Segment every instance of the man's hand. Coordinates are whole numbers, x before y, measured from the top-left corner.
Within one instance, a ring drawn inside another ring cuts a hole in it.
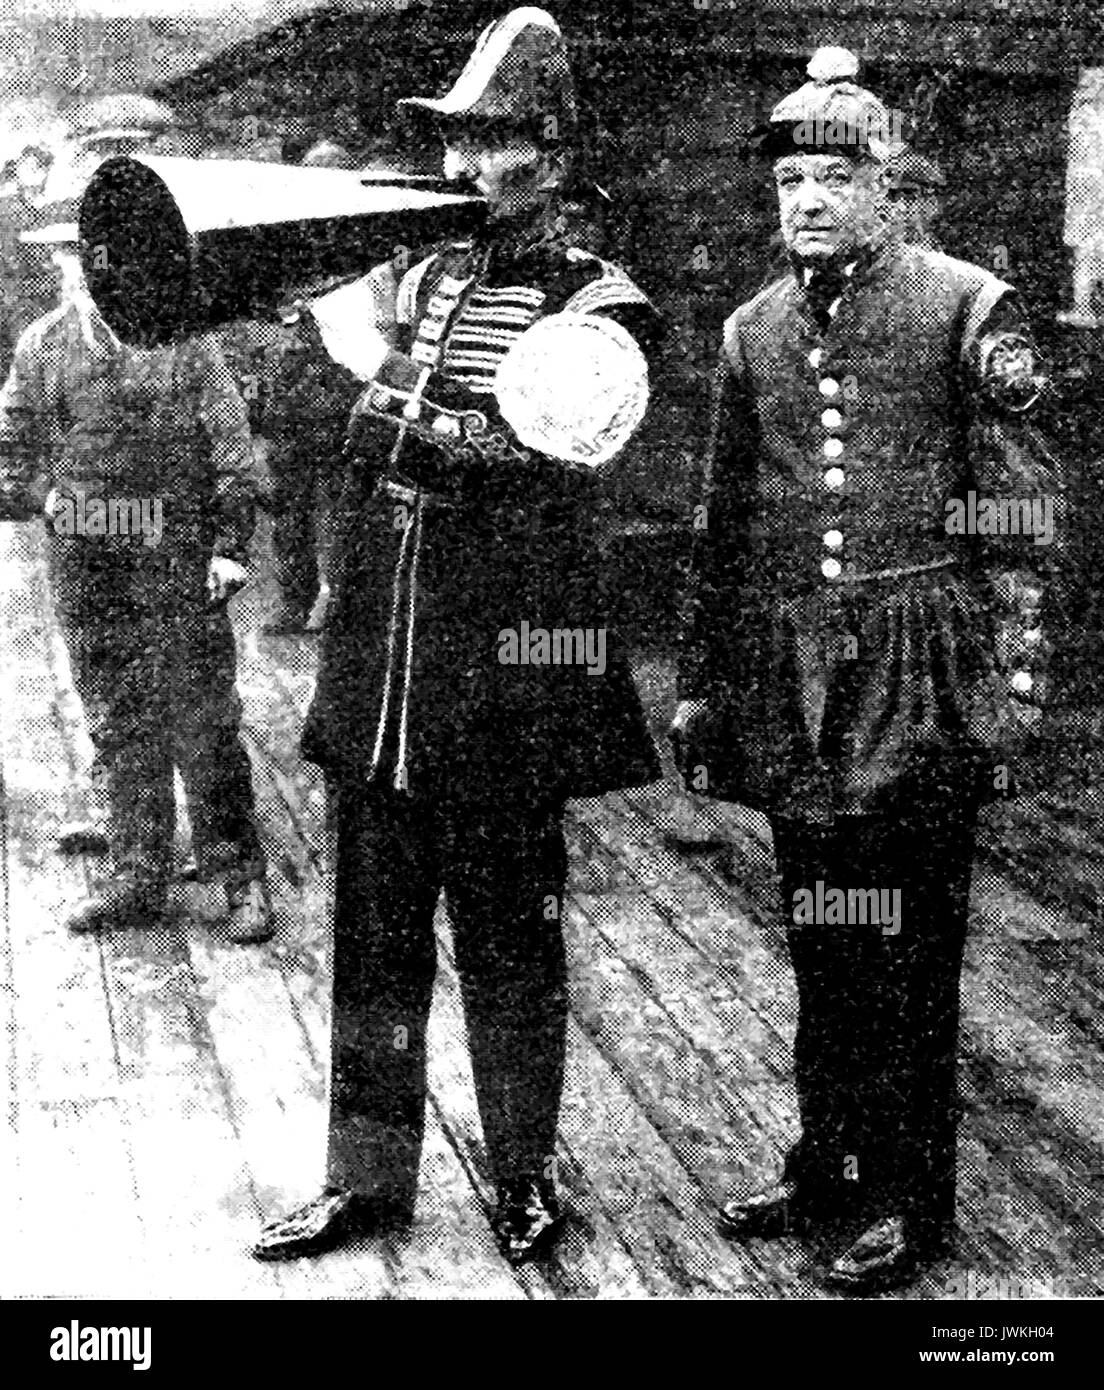
[[[207,575],[207,596],[209,601],[214,604],[225,602],[248,582],[250,576],[246,567],[235,561],[221,556],[213,556],[209,564]]]
[[[701,699],[687,699],[679,702],[668,732],[676,767],[685,779],[687,773],[688,751],[688,731],[691,724],[708,709],[708,701]]]
[[[700,699],[690,699],[679,702],[669,730],[669,736],[684,735],[691,721],[704,711],[707,707],[707,701]]]
[[[342,287],[311,302],[310,312],[324,348],[330,358],[363,382],[375,380],[392,349],[387,337],[376,325],[377,317],[375,290],[366,276],[350,285]]]

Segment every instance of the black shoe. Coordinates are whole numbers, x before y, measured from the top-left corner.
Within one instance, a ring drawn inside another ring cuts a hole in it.
[[[229,940],[239,944],[260,943],[269,940],[273,934],[273,908],[266,881],[262,876],[243,882],[231,879],[227,881],[226,888],[228,911],[226,934]]]
[[[856,1294],[874,1293],[901,1286],[916,1277],[924,1267],[946,1252],[949,1246],[948,1233],[942,1229],[922,1241],[916,1238],[904,1216],[884,1217],[868,1227],[830,1266],[824,1276],[824,1282],[833,1288]]]
[[[167,885],[159,880],[143,881],[124,874],[104,880],[93,895],[84,901],[67,920],[66,925],[71,932],[81,933],[106,929],[120,929],[152,926],[163,916],[167,905]]]
[[[509,1262],[516,1265],[545,1253],[559,1234],[563,1219],[552,1186],[530,1178],[522,1178],[502,1186],[499,1191],[498,1206],[491,1220],[492,1229],[502,1251]]]
[[[92,822],[74,822],[65,826],[59,831],[56,842],[57,851],[62,855],[73,856],[85,854],[102,857],[109,853],[109,845],[106,835],[98,825]]]
[[[723,1206],[717,1225],[722,1235],[737,1242],[753,1238],[772,1239],[779,1238],[799,1228],[800,1222],[797,1208],[798,1188],[795,1181],[783,1180],[762,1191],[745,1198],[734,1199]]]
[[[327,1189],[319,1196],[309,1201],[285,1216],[267,1224],[251,1253],[259,1260],[280,1261],[320,1254],[371,1236],[401,1229],[409,1225],[411,1217],[409,1209],[345,1190]]]

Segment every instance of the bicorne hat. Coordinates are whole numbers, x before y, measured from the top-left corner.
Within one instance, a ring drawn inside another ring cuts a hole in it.
[[[401,98],[398,105],[421,109],[448,123],[491,123],[532,131],[554,141],[572,131],[576,117],[575,93],[565,42],[558,24],[546,10],[534,7],[520,7],[485,27],[466,65],[448,92],[440,98],[414,97]]]

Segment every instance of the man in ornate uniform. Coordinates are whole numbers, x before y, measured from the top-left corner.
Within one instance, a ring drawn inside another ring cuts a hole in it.
[[[318,1199],[267,1228],[254,1253],[270,1260],[313,1253],[411,1219],[425,1111],[425,1032],[436,966],[433,912],[442,887],[447,898],[484,1136],[499,1198],[493,1228],[508,1258],[519,1261],[546,1247],[558,1225],[553,1156],[564,1065],[567,994],[560,918],[566,870],[562,826],[564,800],[657,779],[659,766],[624,654],[607,622],[597,555],[604,519],[596,474],[614,461],[643,418],[648,396],[648,356],[658,318],[644,295],[619,269],[565,243],[558,200],[575,103],[563,38],[547,12],[526,7],[487,27],[451,92],[439,100],[409,99],[440,122],[447,173],[471,180],[489,203],[487,234],[431,254],[402,277],[389,337],[371,333],[379,302],[371,276],[314,304],[314,316],[333,355],[370,385],[354,410],[333,596],[304,752],[326,768],[337,832],[332,1077],[328,1187]]]
[[[51,228],[62,277],[61,304],[23,332],[0,401],[0,513],[19,519],[41,513],[45,490],[58,616],[94,745],[106,774],[112,871],[67,923],[76,931],[150,924],[165,908],[171,874],[175,810],[173,770],[179,768],[187,797],[200,876],[226,885],[229,937],[242,943],[264,940],[273,934],[264,858],[255,825],[249,761],[239,738],[241,707],[235,687],[236,651],[225,602],[247,579],[248,544],[255,522],[245,407],[213,339],[204,337],[147,352],[118,342],[87,294],[76,252],[76,224]]]
[[[812,80],[777,106],[761,143],[773,167],[792,270],[739,308],[725,324],[713,434],[674,730],[689,787],[764,811],[771,820],[799,1003],[794,1065],[803,1135],[772,1187],[726,1206],[721,1227],[737,1240],[804,1228],[819,1239],[834,1285],[856,1290],[894,1283],[945,1248],[954,1215],[957,999],[977,810],[983,795],[1010,786],[1006,735],[1034,725],[1042,688],[1038,571],[1053,539],[1054,483],[1025,419],[1039,391],[1030,341],[1012,288],[983,269],[888,235],[884,201],[892,130],[883,104],[853,81],[858,65],[845,50],[821,50],[808,68]]]

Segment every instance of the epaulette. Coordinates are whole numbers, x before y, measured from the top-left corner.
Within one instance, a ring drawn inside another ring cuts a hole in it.
[[[652,306],[649,298],[618,266],[582,249],[572,247],[567,250],[567,259],[575,267],[593,269],[596,273],[562,305],[564,311],[584,314],[635,304]]]

